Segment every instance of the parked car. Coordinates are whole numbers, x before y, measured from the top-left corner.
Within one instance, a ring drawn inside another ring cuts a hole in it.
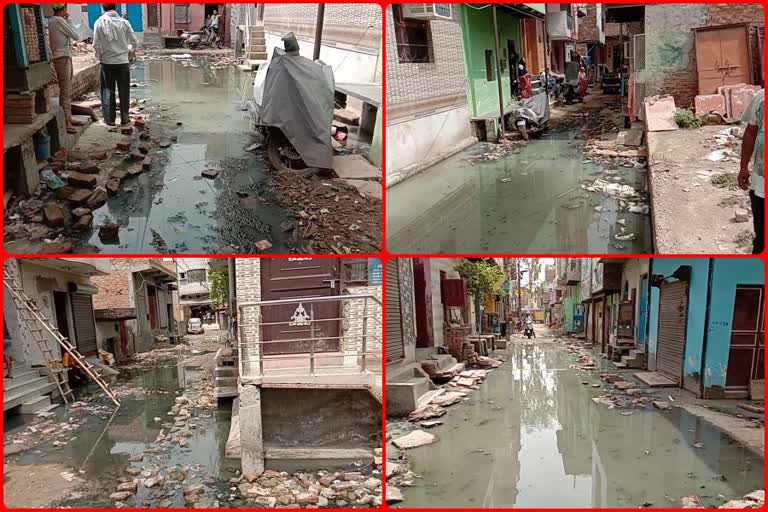
[[[191,318],[188,322],[188,328],[187,330],[188,334],[204,334],[205,331],[203,325],[201,318]]]

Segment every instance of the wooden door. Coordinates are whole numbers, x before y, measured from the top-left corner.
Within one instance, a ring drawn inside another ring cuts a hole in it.
[[[696,29],[695,36],[696,61],[698,78],[699,94],[717,94],[717,87],[743,83],[752,84],[751,59],[747,25],[732,25],[732,26],[710,27]]]
[[[659,372],[679,383],[681,382],[684,355],[688,305],[688,283],[680,281],[669,283],[662,283],[660,291],[659,320],[657,356],[656,364]]]
[[[764,289],[758,286],[737,286],[735,296],[728,364],[726,376],[726,388],[730,391],[747,391],[751,379],[763,379],[764,371],[764,334],[763,311]]]
[[[304,353],[309,353],[314,343],[314,352],[334,352],[339,350],[340,344],[339,340],[341,316],[341,307],[339,301],[294,304],[262,307],[262,323],[274,325],[262,325],[262,341],[278,343],[265,343],[264,355]],[[297,258],[282,258],[280,259],[263,259],[261,265],[261,284],[262,300],[274,300],[296,298],[312,298],[339,295],[340,267],[338,259]]]

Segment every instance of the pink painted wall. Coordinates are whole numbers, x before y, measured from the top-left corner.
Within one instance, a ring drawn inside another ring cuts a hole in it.
[[[168,35],[175,35],[178,30],[198,30],[204,25],[205,19],[205,4],[190,4],[190,12],[191,22],[188,24],[183,24],[175,25],[174,20],[174,4],[161,4],[161,19],[160,24],[162,33]]]

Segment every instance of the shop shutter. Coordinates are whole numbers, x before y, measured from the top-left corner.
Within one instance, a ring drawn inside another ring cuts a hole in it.
[[[73,293],[70,294],[75,334],[75,343],[79,352],[84,355],[93,355],[97,353],[97,340],[96,336],[93,303],[91,295]]]
[[[659,315],[657,361],[657,370],[661,373],[679,383],[682,377],[688,305],[688,282],[679,281],[671,283],[665,283],[661,284]]]
[[[403,334],[400,295],[400,283],[397,260],[389,260],[386,265],[386,318],[385,322],[386,328],[386,359],[387,363],[399,360],[404,358],[404,338]]]

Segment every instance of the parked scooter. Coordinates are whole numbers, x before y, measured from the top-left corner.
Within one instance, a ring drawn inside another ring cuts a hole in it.
[[[526,326],[524,332],[524,336],[525,336],[529,339],[535,336],[534,331],[532,324],[526,324]]]
[[[325,172],[333,168],[333,153],[332,138],[340,141],[346,138],[346,131],[333,128],[334,97],[335,85],[332,68],[320,61],[314,61],[300,55],[298,42],[292,32],[283,37],[284,49],[275,48],[270,61],[259,68],[254,81],[253,100],[248,103],[256,128],[265,140],[267,157],[272,167],[278,170],[306,173]]]
[[[210,27],[204,26],[198,31],[188,32],[190,31],[184,31],[181,36],[183,46],[190,49],[195,49],[203,47],[215,47],[221,50],[222,46],[222,42],[214,30]]]
[[[521,134],[524,140],[528,140],[531,134],[543,131],[547,122],[550,117],[550,110],[548,94],[545,91],[532,97],[521,100],[518,107],[512,113],[512,117],[515,127]]]

